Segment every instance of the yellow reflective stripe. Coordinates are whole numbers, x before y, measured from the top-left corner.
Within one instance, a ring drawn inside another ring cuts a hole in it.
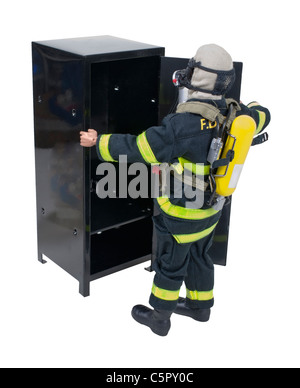
[[[260,104],[257,102],[252,102],[246,106],[249,108],[251,108],[255,106],[259,106]]]
[[[265,123],[266,119],[266,115],[265,113],[261,111],[256,109],[256,110],[259,115],[259,124],[257,126],[255,133],[255,135],[259,133],[262,129]],[[257,102],[253,102],[247,105],[248,108],[258,107],[261,105]]]
[[[168,197],[164,196],[157,198],[158,203],[163,212],[171,216],[190,220],[199,220],[207,218],[212,216],[218,213],[218,211],[212,208],[206,209],[190,209],[175,205],[173,205],[170,201]]]
[[[264,112],[260,111],[257,110],[257,111],[259,115],[259,123],[256,129],[255,134],[258,134],[262,129],[265,123],[266,119],[266,114]]]
[[[137,139],[137,145],[142,156],[145,161],[150,164],[157,164],[159,163],[155,157],[155,156],[151,148],[147,139],[146,134],[144,131],[143,133],[138,136]]]
[[[99,151],[100,153],[102,158],[106,161],[116,162],[116,160],[114,160],[110,154],[108,146],[111,135],[112,134],[106,134],[108,135],[103,135],[100,137],[99,146]]]
[[[199,163],[196,164],[191,162],[188,160],[182,157],[180,157],[179,160],[180,163],[183,168],[185,168],[190,171],[197,175],[209,175],[210,170],[210,166]]]
[[[187,234],[173,235],[177,242],[181,244],[186,243],[194,242],[203,238],[207,236],[211,233],[212,233],[216,226],[218,222],[212,226],[202,231],[197,233]]]
[[[171,168],[172,166],[173,168],[177,173],[177,174],[182,175],[183,171],[183,168],[181,164],[179,163],[175,163],[177,164],[171,164]]]
[[[169,301],[174,301],[178,299],[179,297],[180,289],[175,291],[168,290],[162,289],[153,284],[152,290],[152,294],[157,298]]]
[[[214,290],[206,291],[192,291],[187,289],[186,292],[187,299],[188,298],[192,300],[202,301],[206,301],[210,300],[214,298],[213,291]]]

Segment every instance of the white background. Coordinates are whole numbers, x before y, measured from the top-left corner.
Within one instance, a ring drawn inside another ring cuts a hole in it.
[[[7,1],[1,8],[1,84],[1,214],[0,311],[0,367],[169,367],[224,368],[247,367],[299,367],[300,328],[300,311],[299,201],[298,169],[299,161],[299,43],[298,2],[294,0],[274,1],[190,1],[76,0],[45,1]],[[147,328],[136,323],[130,316],[132,305],[148,302],[153,276],[144,270],[143,264],[96,281],[91,284],[91,296],[85,299],[78,294],[78,282],[51,262],[43,266],[37,260],[31,57],[31,41],[89,36],[110,35],[165,47],[167,56],[192,57],[201,44],[217,43],[229,51],[234,60],[244,62],[242,97],[244,103],[257,100],[271,110],[272,121],[268,129],[270,141],[264,145],[252,148],[234,197],[232,209],[228,266],[216,268],[215,304],[210,323],[204,324],[179,316],[173,316],[171,331],[166,338],[157,337]]]

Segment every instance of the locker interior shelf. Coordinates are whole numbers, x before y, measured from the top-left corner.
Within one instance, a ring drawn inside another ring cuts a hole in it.
[[[129,198],[113,198],[99,199],[95,193],[91,195],[92,206],[91,217],[91,234],[95,234],[113,228],[137,221],[152,216],[152,206],[150,201],[149,207],[145,207],[145,204],[138,200],[133,200]]]
[[[105,270],[122,266],[129,267],[128,263],[138,259],[140,259],[141,262],[151,258],[150,254],[152,247],[152,240],[148,237],[152,235],[152,221],[150,217],[131,222],[119,227],[115,225],[114,227],[99,234],[93,234],[91,237],[91,275],[94,275]]]

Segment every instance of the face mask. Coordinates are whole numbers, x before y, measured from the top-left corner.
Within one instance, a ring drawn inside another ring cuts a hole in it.
[[[173,76],[173,82],[175,86],[184,87],[188,89],[201,92],[219,96],[224,94],[230,90],[234,83],[235,79],[235,72],[234,68],[231,70],[227,71],[210,69],[201,65],[201,62],[196,62],[194,58],[190,59],[190,60],[186,69],[176,71]],[[211,73],[217,74],[217,78],[213,90],[202,89],[192,85],[191,81],[195,67]]]

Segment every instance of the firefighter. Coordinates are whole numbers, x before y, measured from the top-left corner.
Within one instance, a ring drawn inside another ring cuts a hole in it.
[[[129,163],[138,162],[149,164],[168,164],[184,169],[187,165],[193,176],[202,176],[202,188],[193,183],[195,192],[200,189],[204,198],[200,205],[195,204],[195,198],[191,198],[183,192],[181,198],[175,198],[173,190],[168,195],[161,195],[154,200],[158,206],[160,212],[153,219],[157,235],[157,257],[153,266],[155,273],[152,290],[149,302],[153,309],[141,305],[133,306],[132,316],[139,323],[147,326],[157,335],[166,336],[170,330],[172,313],[188,316],[200,322],[208,322],[214,302],[214,266],[208,252],[212,242],[215,229],[222,211],[207,204],[211,194],[208,176],[210,170],[207,157],[214,134],[215,122],[211,117],[227,117],[230,102],[233,107],[229,123],[237,116],[242,114],[251,116],[256,121],[256,134],[263,132],[270,120],[270,114],[268,110],[255,102],[248,105],[226,100],[224,96],[233,84],[235,79],[235,73],[231,56],[221,47],[215,44],[209,44],[200,47],[193,58],[189,62],[188,67],[179,73],[182,85],[188,89],[188,101],[178,105],[176,113],[167,115],[160,126],[151,127],[138,136],[127,134],[106,134],[98,136],[96,130],[90,129],[86,132],[80,132],[80,144],[85,147],[96,146],[100,161],[118,161],[120,155],[126,155]],[[186,298],[181,298],[179,294],[183,282],[186,287]]]

